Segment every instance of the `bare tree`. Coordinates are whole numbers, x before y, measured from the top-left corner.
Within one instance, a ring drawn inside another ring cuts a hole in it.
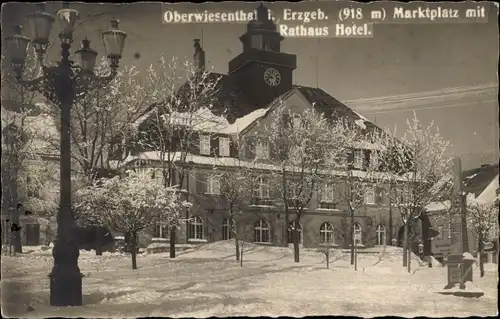
[[[170,187],[178,185],[178,190],[187,201],[190,194],[185,189],[186,177],[189,170],[190,157],[199,147],[199,132],[213,132],[219,125],[218,118],[211,112],[216,99],[219,79],[214,74],[201,69],[196,65],[187,61],[180,64],[176,58],[169,62],[162,57],[157,66],[151,66],[147,73],[147,95],[152,101],[152,105],[146,114],[138,121],[140,132],[140,144],[143,150],[154,153],[154,158],[160,162],[164,187]],[[170,225],[170,257],[175,259],[176,226]]]
[[[440,199],[442,195],[442,184],[448,182],[451,177],[451,159],[444,155],[450,143],[443,139],[438,130],[431,122],[427,128],[423,126],[414,113],[413,120],[407,120],[408,126],[404,135],[397,143],[390,134],[385,134],[385,138],[380,141],[385,144],[384,154],[380,157],[388,174],[396,174],[397,178],[392,179],[394,187],[390,194],[392,202],[400,213],[404,227],[403,250],[403,266],[407,266],[410,273],[411,253],[411,242],[410,238],[411,228],[420,216],[423,210],[427,205]]]

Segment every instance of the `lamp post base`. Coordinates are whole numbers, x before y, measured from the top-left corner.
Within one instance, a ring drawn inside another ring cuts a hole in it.
[[[78,269],[63,267],[54,267],[52,271],[49,275],[50,281],[50,306],[82,306],[82,278],[83,276]]]
[[[78,248],[74,243],[66,241],[56,240],[53,250],[54,264],[52,271],[49,275],[50,281],[50,302],[51,306],[82,306],[82,280],[83,276],[80,272],[78,265],[78,260],[79,252]]]

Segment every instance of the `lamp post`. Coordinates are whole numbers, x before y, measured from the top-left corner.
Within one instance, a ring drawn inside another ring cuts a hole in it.
[[[50,305],[55,306],[77,306],[82,304],[82,277],[78,265],[79,249],[74,235],[75,221],[72,209],[71,192],[71,151],[70,140],[71,108],[74,102],[85,97],[85,92],[92,87],[102,87],[108,84],[116,75],[119,61],[122,55],[126,34],[118,29],[118,20],[111,20],[111,29],[102,33],[102,37],[110,64],[111,71],[109,75],[104,77],[96,76],[93,72],[98,52],[90,48],[90,41],[86,39],[82,41],[82,48],[75,52],[79,65],[75,64],[70,58],[70,52],[75,24],[79,17],[79,12],[64,4],[62,9],[58,11],[55,18],[42,10],[29,15],[29,23],[34,37],[32,41],[21,34],[22,26],[15,26],[13,35],[5,38],[5,42],[17,80],[27,89],[39,92],[60,109],[60,191],[59,208],[57,216],[57,237],[54,244],[53,252],[54,264],[50,276]],[[60,26],[59,38],[61,42],[61,59],[53,66],[44,65],[43,60],[49,44],[49,37],[56,17]],[[25,80],[22,76],[27,55],[28,46],[31,41],[42,69],[42,75],[34,79]]]

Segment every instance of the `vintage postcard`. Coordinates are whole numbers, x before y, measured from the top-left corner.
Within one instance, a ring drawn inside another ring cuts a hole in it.
[[[83,318],[305,316],[406,317],[461,317],[498,315],[499,185],[498,58],[499,54],[498,3],[485,1],[423,2],[320,0],[291,2],[253,2],[249,1],[92,3],[51,1],[38,3],[6,2],[1,7],[2,44],[1,87],[2,140],[1,265],[1,316],[19,318],[79,317]]]

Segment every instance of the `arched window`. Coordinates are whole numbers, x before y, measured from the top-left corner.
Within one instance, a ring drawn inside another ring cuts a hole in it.
[[[189,238],[192,239],[203,239],[204,237],[204,233],[203,220],[198,216],[194,216],[190,222],[189,227]]]
[[[255,242],[261,242],[266,243],[270,242],[270,228],[269,223],[265,220],[260,220],[256,222],[254,230],[255,230],[255,234],[254,239]]]
[[[354,237],[355,245],[363,244],[362,243],[362,228],[360,224],[358,223],[354,223]]]
[[[334,239],[334,228],[332,224],[328,222],[325,222],[321,225],[320,230],[320,243],[327,244],[332,244],[335,242]]]
[[[288,232],[288,243],[293,243],[293,233],[294,235],[293,229],[295,228],[296,222],[297,221],[293,221],[289,223]],[[299,241],[298,241],[301,245],[302,241],[302,226],[299,222],[297,228],[298,231]]]
[[[377,245],[386,245],[386,233],[385,226],[383,225],[379,225],[376,227],[377,239]]]
[[[227,218],[223,220],[222,229],[222,240],[228,240],[233,238],[233,233],[231,229],[230,220],[231,219]]]
[[[169,229],[167,224],[161,223],[157,223],[155,226],[154,238],[168,238],[169,236]]]

